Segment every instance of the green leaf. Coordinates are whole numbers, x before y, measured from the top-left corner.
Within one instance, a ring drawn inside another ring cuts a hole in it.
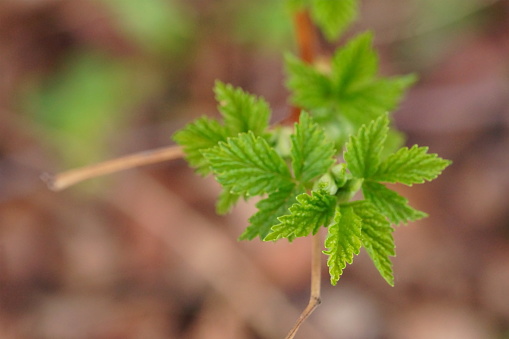
[[[391,111],[395,109],[401,100],[406,90],[418,80],[417,75],[412,74],[402,76],[383,78],[377,79],[364,89],[364,95],[369,95],[369,100],[364,100],[370,106],[370,110],[375,111],[375,109],[379,111]]]
[[[409,221],[414,221],[426,217],[426,213],[417,210],[408,205],[408,200],[392,190],[387,188],[383,185],[375,182],[368,181],[364,181],[362,188],[365,199],[370,201],[374,206],[394,224],[405,223]]]
[[[310,0],[311,8],[311,13],[312,17],[318,26],[320,27],[327,39],[332,40],[337,39],[344,30],[356,19],[358,10],[356,0]]]
[[[372,80],[376,74],[378,69],[378,58],[376,53],[372,46],[373,35],[369,32],[358,35],[335,53],[332,60],[332,70],[331,77],[337,92],[338,93],[347,93],[352,91]]]
[[[383,182],[396,183],[402,183],[410,186],[417,183],[423,183],[435,179],[451,162],[438,157],[438,155],[433,153],[428,153],[428,147],[419,147],[415,145],[409,149],[406,147],[402,148],[382,162],[378,170],[371,177],[372,180]]]
[[[285,59],[286,68],[285,68],[288,75],[288,79],[286,83],[287,87],[292,91],[291,100],[292,102],[300,107],[310,109],[325,106],[331,99],[333,95],[333,91],[332,84],[328,76],[320,72],[314,67],[305,63],[294,56],[288,54]]]
[[[280,187],[289,185],[292,181],[289,170],[283,159],[270,147],[265,139],[256,136],[251,132],[239,134],[236,138],[228,138],[227,142],[222,142],[217,146],[202,153],[209,163],[219,183],[225,187],[230,187],[232,193],[251,196],[274,192]]]
[[[309,182],[314,178],[327,172],[334,162],[332,157],[335,153],[334,145],[327,140],[323,131],[319,125],[313,122],[309,114],[301,112],[299,124],[295,124],[295,132],[291,137],[292,144],[291,153],[293,170],[296,179],[305,183]]]
[[[334,221],[328,228],[328,235],[325,241],[325,246],[327,250],[322,252],[329,256],[327,263],[329,269],[331,284],[336,285],[347,263],[351,264],[353,260],[353,256],[359,254],[361,243],[361,233],[362,221],[360,217],[356,215],[351,207],[347,206],[336,207],[336,212],[334,217]]]
[[[397,130],[393,128],[390,128],[386,140],[384,144],[384,148],[382,153],[381,156],[382,161],[384,160],[390,155],[396,151],[403,147],[406,141],[406,136],[404,133]]]
[[[178,144],[182,146],[186,155],[185,157],[191,166],[196,168],[197,173],[204,175],[210,172],[208,161],[203,156],[201,152],[217,145],[221,141],[225,141],[228,136],[228,132],[226,128],[218,123],[218,122],[207,117],[202,117],[197,119],[193,122],[188,124],[181,130],[174,134],[173,138]]]
[[[328,135],[335,136],[330,140],[341,147],[345,140],[344,134],[351,130],[356,131],[362,126],[397,108],[407,88],[417,80],[414,75],[386,78],[377,78],[378,64],[378,57],[372,45],[373,36],[369,32],[357,36],[336,52],[332,58],[330,66],[322,64],[310,65],[292,56],[286,57],[286,70],[288,75],[287,86],[291,91],[291,100],[295,105],[307,109],[326,131]]]
[[[383,278],[392,286],[394,285],[394,279],[393,275],[392,264],[389,257],[395,255],[395,247],[394,240],[392,235],[393,229],[384,215],[380,214],[375,206],[367,201],[360,201],[348,204],[353,207],[355,214],[359,216],[362,220],[362,231],[361,233],[362,243]]]
[[[359,126],[373,120],[389,111],[393,111],[397,107],[407,88],[416,81],[415,75],[408,75],[406,76],[389,78],[375,79],[360,86],[351,86],[343,95],[340,104],[340,108],[343,115],[356,126]]]
[[[380,161],[380,156],[388,131],[388,117],[384,115],[373,121],[368,125],[363,125],[360,129],[357,134],[351,137],[346,145],[346,150],[344,157],[347,163],[349,169],[354,176],[358,178],[369,178],[377,171]]]
[[[270,116],[270,110],[269,106],[265,100],[249,94],[239,88],[235,88],[231,85],[217,81],[214,90],[217,100],[219,104],[218,109],[224,118],[225,124],[230,130],[232,135],[236,135],[238,133],[251,131],[256,135],[262,135],[267,127]]]
[[[376,75],[378,67],[378,57],[372,46],[372,34],[368,32],[356,37],[346,45],[335,53],[331,62],[330,70],[314,65],[310,65],[292,56],[286,56],[286,68],[288,75],[287,86],[291,91],[291,101],[298,106],[309,110],[317,120],[325,127],[329,122],[337,131],[338,127],[337,119],[344,117],[355,130],[384,114],[396,108],[407,88],[416,81],[416,77],[412,75],[388,78],[378,78]],[[346,128],[345,123],[342,121],[340,130]]]
[[[312,233],[316,234],[320,226],[328,226],[334,214],[334,207],[336,203],[336,198],[322,190],[317,191],[312,191],[311,195],[304,193],[297,196],[297,202],[290,207],[290,214],[278,218],[280,224],[273,226],[270,233],[263,239],[266,241],[274,241],[284,237],[291,241],[296,237],[301,237],[306,236]]]
[[[229,213],[234,206],[235,206],[239,199],[240,199],[241,195],[233,193],[232,193],[230,188],[226,187],[225,187],[220,194],[217,201],[216,206],[216,212],[221,215]]]
[[[271,227],[279,223],[278,218],[279,217],[288,213],[288,209],[296,202],[296,196],[304,191],[303,189],[295,185],[291,185],[284,187],[282,187],[276,192],[269,194],[268,198],[259,201],[256,205],[259,211],[249,219],[250,224],[243,234],[238,238],[241,240],[251,240],[258,236],[263,240],[270,231]]]

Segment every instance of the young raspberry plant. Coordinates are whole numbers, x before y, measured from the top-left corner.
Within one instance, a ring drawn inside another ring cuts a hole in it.
[[[239,240],[251,240],[257,237],[264,241],[288,240],[317,234],[323,226],[328,233],[323,246],[314,241],[314,246],[324,248],[332,286],[337,284],[347,264],[351,264],[363,246],[379,272],[389,285],[395,285],[391,257],[396,256],[393,236],[394,226],[423,218],[427,214],[410,207],[407,199],[384,185],[388,183],[398,183],[410,186],[435,179],[451,162],[428,152],[428,148],[415,145],[410,148],[402,147],[402,134],[391,128],[389,112],[396,108],[406,89],[417,79],[412,75],[388,78],[378,76],[378,57],[373,47],[373,36],[369,31],[356,36],[336,51],[327,65],[314,65],[312,55],[301,42],[301,58],[290,54],[286,56],[287,86],[290,91],[290,99],[299,114],[293,126],[282,125],[270,126],[270,108],[266,101],[232,86],[217,82],[214,89],[222,122],[204,117],[189,124],[174,135],[174,140],[182,146],[186,158],[200,175],[213,174],[223,189],[217,203],[217,213],[228,213],[240,198],[263,197],[256,205],[258,211],[249,218],[249,227],[240,235]],[[288,0],[298,19],[309,14],[326,38],[331,40],[337,38],[355,18],[357,11],[356,0]],[[312,275],[312,291],[309,305],[286,338],[293,338],[301,323],[319,303],[319,268],[314,267]],[[314,256],[321,253],[314,248]]]
[[[202,174],[213,173],[223,189],[217,204],[218,213],[228,212],[241,197],[248,199],[254,196],[265,197],[255,205],[259,209],[249,220],[250,224],[239,239],[251,240],[257,237],[265,241],[275,241],[285,237],[288,241],[317,233],[322,226],[329,229],[325,244],[331,281],[333,285],[337,283],[347,263],[351,264],[354,257],[364,246],[382,277],[391,285],[395,284],[390,257],[395,255],[392,224],[405,223],[423,218],[426,214],[411,207],[406,199],[383,184],[388,183],[400,183],[410,186],[435,179],[450,162],[428,152],[428,147],[404,147],[382,158],[389,131],[389,119],[387,114],[383,114],[368,124],[362,126],[346,143],[341,157],[322,127],[306,112],[301,113],[299,121],[294,126],[291,134],[281,132],[287,127],[268,128],[269,111],[266,102],[231,86],[217,82],[216,89],[220,111],[224,119],[223,123],[207,118],[200,118],[175,134],[174,139],[182,146],[190,163]],[[363,200],[351,201],[358,191],[362,191]]]

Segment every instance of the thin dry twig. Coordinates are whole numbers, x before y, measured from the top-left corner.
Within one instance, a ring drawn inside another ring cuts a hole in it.
[[[299,317],[297,321],[293,327],[285,338],[286,339],[293,339],[302,324],[312,313],[321,302],[321,255],[322,253],[320,233],[319,233],[312,237],[312,255],[311,278],[311,289],[310,298],[308,304]]]
[[[59,191],[83,181],[89,179],[104,175],[113,173],[128,169],[175,159],[182,158],[184,155],[182,148],[179,146],[171,146],[145,151],[110,160],[96,164],[71,170],[55,175],[44,173],[41,177],[47,184],[49,188],[55,191]]]

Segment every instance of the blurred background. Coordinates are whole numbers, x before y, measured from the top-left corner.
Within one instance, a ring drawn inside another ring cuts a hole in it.
[[[289,113],[281,56],[294,48],[291,24],[282,0],[143,0],[31,0],[0,0],[0,337],[29,339],[204,338],[236,339],[283,338],[307,302],[309,293],[310,239],[274,243],[236,242],[253,210],[253,201],[239,205],[229,216],[216,217],[214,205],[219,188],[212,178],[199,178],[180,160],[128,171],[87,182],[62,192],[50,192],[39,177],[44,171],[53,173],[130,153],[172,144],[172,133],[200,115],[218,116],[212,90],[216,78],[267,98],[277,120]],[[415,72],[421,77],[395,115],[397,126],[408,134],[408,144],[429,145],[431,150],[455,162],[436,182],[410,187],[396,187],[417,208],[431,214],[429,218],[395,230],[398,257],[394,258],[396,287],[388,287],[364,253],[355,258],[336,287],[331,287],[324,268],[323,302],[300,331],[297,338],[338,339],[509,339],[509,18],[509,2],[500,0],[363,0],[361,18],[348,35],[368,29],[374,30],[384,76]]]

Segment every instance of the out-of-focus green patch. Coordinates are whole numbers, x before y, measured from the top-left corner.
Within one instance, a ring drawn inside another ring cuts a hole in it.
[[[65,167],[83,166],[104,159],[106,149],[105,145],[111,134],[118,130],[119,126],[129,120],[129,111],[139,98],[140,94],[132,68],[128,65],[102,55],[87,53],[80,53],[70,57],[60,71],[36,87],[32,87],[21,100],[25,109],[42,129],[49,141],[57,150]]]
[[[480,10],[484,7],[479,0],[450,0],[446,1],[438,0],[418,0],[420,9],[421,20],[418,29],[422,31],[432,31],[434,27],[436,29],[451,27],[460,24],[464,24],[474,19],[475,16],[480,13]]]
[[[177,3],[171,0],[100,0],[110,8],[120,26],[130,38],[134,39],[136,44],[140,46],[145,50],[154,54],[164,56],[171,55],[177,53],[183,49],[186,41],[191,37],[193,26],[190,13]]]
[[[401,30],[403,40],[398,52],[405,58],[411,59],[411,64],[410,68],[418,73],[426,73],[427,69],[432,68],[435,63],[456,48],[456,44],[451,44],[451,41],[457,41],[465,36],[465,32],[477,30],[484,19],[485,13],[484,9],[486,8],[482,2],[475,0],[414,0],[416,9],[418,9],[409,21],[406,28]]]
[[[240,2],[231,10],[235,11],[232,33],[235,39],[242,44],[252,44],[259,48],[264,48],[270,51],[276,51],[287,50],[292,46],[293,36],[290,11],[287,5],[284,1],[261,0],[257,1]]]

